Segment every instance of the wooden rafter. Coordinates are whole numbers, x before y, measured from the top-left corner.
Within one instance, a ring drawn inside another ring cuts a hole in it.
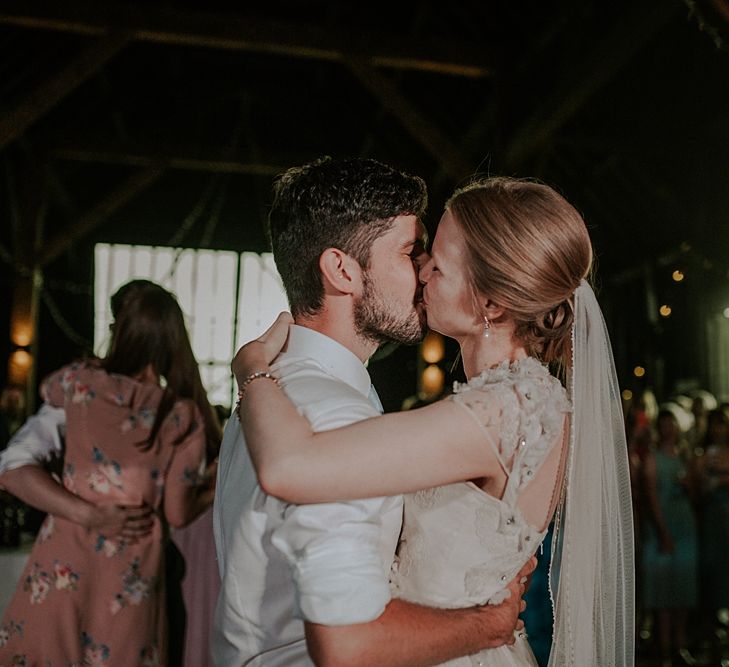
[[[640,48],[672,17],[678,7],[673,3],[662,3],[648,4],[639,1],[631,9],[594,49],[581,66],[582,75],[557,88],[552,95],[541,104],[535,112],[514,134],[506,152],[506,168],[510,170],[519,168],[577,113],[592,96],[606,85],[622,67],[632,59]]]
[[[67,229],[57,234],[44,245],[44,249],[37,258],[37,266],[42,267],[50,263],[76,242],[88,234],[116,211],[154,183],[164,172],[164,166],[156,165],[135,173],[122,183]]]
[[[65,67],[39,86],[0,117],[0,150],[25,132],[25,130],[96,72],[111,58],[119,52],[129,41],[129,33],[117,32],[100,37],[91,45],[71,60]]]
[[[461,40],[454,44],[432,40],[403,40],[400,36],[358,31],[346,34],[315,25],[267,21],[228,14],[186,10],[181,8],[90,2],[71,0],[62,3],[46,1],[29,4],[22,0],[7,0],[0,9],[0,24],[11,25],[89,35],[101,35],[111,27],[129,30],[137,40],[158,43],[283,55],[294,57],[343,62],[350,57],[366,57],[376,66],[426,71],[457,76],[480,78],[489,75],[491,69],[485,56],[483,46],[465,43]]]
[[[452,141],[404,95],[394,83],[370,64],[358,59],[352,59],[348,63],[351,70],[364,87],[377,98],[384,108],[395,116],[410,135],[419,142],[454,179],[459,180],[473,172],[473,166]]]
[[[101,148],[91,148],[67,147],[56,150],[51,153],[52,157],[63,160],[135,167],[145,168],[153,166],[162,162],[167,168],[182,170],[215,173],[260,176],[273,176],[286,170],[283,166],[265,163],[247,163],[214,157],[194,156],[149,154],[142,152],[134,152]]]

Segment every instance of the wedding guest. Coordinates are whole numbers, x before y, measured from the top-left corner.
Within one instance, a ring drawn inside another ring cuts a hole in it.
[[[0,459],[0,485],[24,501],[48,513],[14,596],[2,619],[0,664],[47,664],[164,665],[167,661],[164,552],[170,526],[184,526],[211,504],[213,488],[205,481],[206,443],[219,438],[219,427],[204,392],[179,305],[171,293],[149,281],[132,281],[111,297],[115,318],[107,356],[71,364],[53,373],[42,383],[43,409],[23,426]],[[64,452],[63,483],[59,484],[42,467],[43,460],[53,452]],[[59,436],[59,426],[65,427],[65,446]]]
[[[695,493],[694,477],[691,473],[691,455],[687,446],[682,446],[679,423],[671,410],[660,410],[657,420],[657,439],[655,447],[647,455],[643,469],[646,498],[646,518],[642,532],[643,586],[643,606],[656,615],[659,648],[664,664],[669,665],[675,656],[685,655],[688,650],[687,621],[688,612],[696,607],[698,602],[698,557],[697,524],[692,503]]]

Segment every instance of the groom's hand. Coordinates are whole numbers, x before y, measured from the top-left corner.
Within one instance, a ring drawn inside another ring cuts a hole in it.
[[[322,667],[425,667],[442,664],[459,657],[475,654],[484,649],[496,648],[506,644],[513,644],[525,625],[517,617],[526,606],[522,599],[537,561],[533,557],[508,585],[510,595],[502,604],[453,609],[431,608],[397,599],[390,601],[381,615],[372,621],[350,625],[327,626],[310,622],[305,623],[307,648],[314,663]]]
[[[522,599],[530,583],[532,574],[536,568],[537,562],[536,557],[532,557],[507,586],[510,595],[499,605],[486,605],[481,608],[484,613],[484,648],[495,648],[499,646],[514,644],[519,633],[524,633],[524,623],[518,615],[526,609],[526,602]]]

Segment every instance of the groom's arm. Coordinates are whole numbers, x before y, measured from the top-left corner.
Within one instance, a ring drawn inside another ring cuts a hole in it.
[[[533,571],[536,562],[533,558],[509,585],[511,596],[501,604],[450,610],[431,608],[393,599],[378,618],[367,623],[343,626],[328,626],[306,622],[307,646],[313,661],[320,667],[367,667],[373,665],[380,667],[426,667],[439,664],[458,657],[476,653],[481,650],[513,643],[515,630],[523,627],[517,616],[525,606],[521,598],[525,589],[520,580]]]

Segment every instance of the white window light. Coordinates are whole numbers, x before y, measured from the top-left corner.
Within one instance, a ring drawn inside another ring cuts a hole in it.
[[[109,298],[121,285],[135,278],[145,278],[158,283],[175,294],[184,313],[194,352],[199,364],[203,383],[212,403],[231,405],[234,389],[229,364],[238,347],[261,334],[272,322],[280,311],[288,308],[286,297],[271,254],[244,253],[239,255],[235,252],[110,244],[97,244],[95,251],[95,305],[94,350],[103,355],[108,344],[111,319]]]

